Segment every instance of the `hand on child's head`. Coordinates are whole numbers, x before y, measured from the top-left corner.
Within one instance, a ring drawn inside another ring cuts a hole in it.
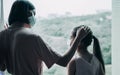
[[[87,37],[87,34],[91,31],[89,27],[84,25],[81,26],[83,27],[80,27],[77,31],[77,37],[83,37],[83,39],[86,35]]]

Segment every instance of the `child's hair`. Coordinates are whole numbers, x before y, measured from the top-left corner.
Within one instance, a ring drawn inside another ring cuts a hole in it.
[[[101,50],[98,39],[94,36],[91,30],[90,31],[86,37],[81,41],[84,45],[86,47],[88,47],[91,43],[93,38],[94,41],[93,44],[93,53],[101,63],[104,71],[105,73],[105,68],[103,59],[102,55]],[[79,26],[74,28],[72,33],[72,37],[76,37],[77,30],[85,25],[81,25]]]

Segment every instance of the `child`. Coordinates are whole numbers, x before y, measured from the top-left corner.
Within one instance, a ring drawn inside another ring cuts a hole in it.
[[[104,63],[101,52],[99,42],[97,38],[93,35],[91,29],[90,31],[86,37],[82,40],[77,49],[77,51],[79,55],[79,57],[74,59],[69,63],[68,70],[68,75],[105,75],[105,68]],[[75,27],[72,32],[70,45],[72,44],[74,39],[76,36],[77,30],[85,25],[80,25],[82,26]],[[93,46],[93,54],[89,53],[87,49],[87,48],[91,43],[93,38],[94,41]]]

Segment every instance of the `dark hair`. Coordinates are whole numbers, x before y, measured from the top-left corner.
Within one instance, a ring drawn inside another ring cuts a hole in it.
[[[8,20],[9,24],[10,25],[14,23],[14,22],[18,22],[25,23],[29,24],[28,17],[28,12],[31,10],[35,9],[34,5],[28,1],[26,0],[18,0],[14,2],[11,9]]]
[[[93,52],[94,54],[101,63],[103,67],[104,73],[105,71],[104,60],[103,59],[101,50],[100,46],[99,41],[94,35],[93,37],[94,41],[93,46]]]
[[[102,55],[101,50],[98,39],[94,36],[93,35],[92,31],[90,29],[90,31],[86,37],[82,39],[84,40],[80,41],[83,43],[85,47],[88,47],[91,43],[93,38],[94,40],[93,49],[93,53],[96,57],[101,63],[104,71],[105,73],[105,68],[103,59]],[[79,26],[74,28],[72,33],[72,37],[76,38],[74,37],[76,37],[77,30],[85,25],[81,25]]]
[[[90,33],[80,42],[84,43],[84,46],[87,47],[91,44],[92,40],[92,31],[88,32]],[[81,25],[79,26],[74,28],[72,34],[73,37],[76,37],[77,30],[85,25]]]

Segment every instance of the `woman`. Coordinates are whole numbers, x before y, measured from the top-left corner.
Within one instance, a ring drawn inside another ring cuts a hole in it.
[[[34,5],[27,0],[18,0],[13,3],[13,4],[10,12],[8,21],[10,26],[10,27],[6,29],[1,32],[0,33],[0,70],[4,70],[7,69],[7,71],[13,75],[41,75],[42,69],[42,62],[44,62],[49,69],[55,63],[61,66],[66,66],[74,54],[76,49],[78,45],[81,40],[78,39],[83,39],[87,34],[89,30],[85,27],[78,31],[78,35],[76,36],[74,41],[69,50],[65,55],[61,56],[56,53],[43,41],[41,37],[31,31],[30,28],[34,26],[35,24],[35,9]],[[84,31],[86,30],[87,32]],[[80,35],[82,36],[79,36]]]
[[[79,55],[79,57],[74,59],[69,63],[68,70],[68,75],[105,75],[105,68],[104,63],[101,52],[99,42],[97,38],[93,35],[91,29],[87,36],[83,39],[82,40],[78,46],[77,51]],[[70,45],[72,44],[74,39],[75,39],[77,31],[79,28],[83,27],[83,25],[80,26],[76,27],[75,27],[72,32],[71,38],[71,42]],[[87,48],[89,48],[87,47],[91,44],[92,40],[94,40],[93,45],[93,54],[89,53]]]

